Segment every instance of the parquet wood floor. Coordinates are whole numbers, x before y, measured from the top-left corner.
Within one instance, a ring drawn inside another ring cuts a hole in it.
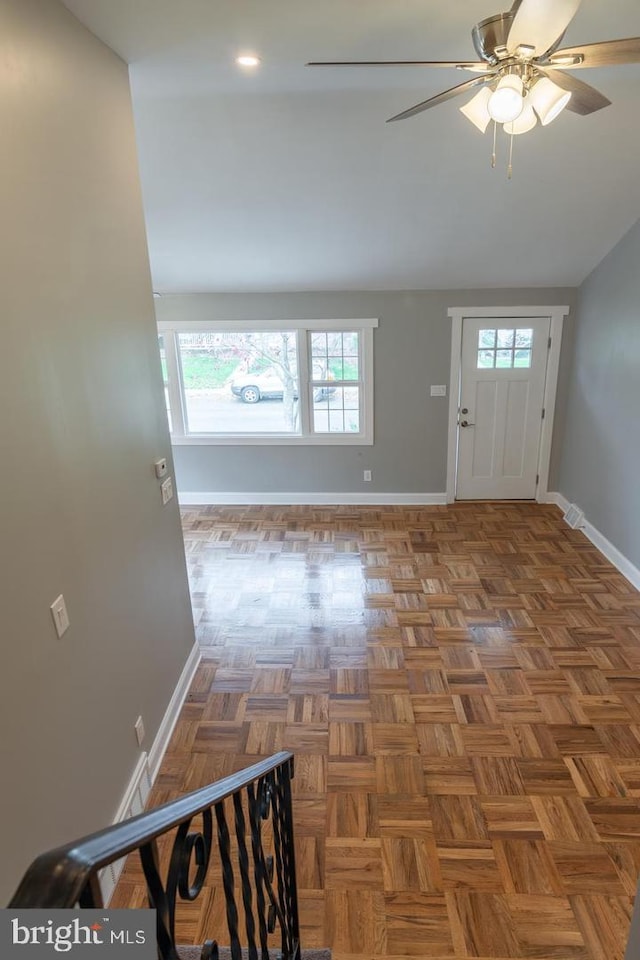
[[[152,794],[155,805],[285,748],[296,752],[295,819],[303,946],[332,946],[335,960],[413,957],[508,960],[622,960],[640,865],[640,596],[580,533],[566,527],[557,508],[533,504],[471,503],[429,508],[284,507],[188,508],[183,516],[197,632],[205,653]],[[181,939],[200,943],[206,924],[215,925],[220,895],[214,881],[203,897],[182,909]],[[134,905],[144,898],[139,875],[131,866],[119,887],[114,905]]]

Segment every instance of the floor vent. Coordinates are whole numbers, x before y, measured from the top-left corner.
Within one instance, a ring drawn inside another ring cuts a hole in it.
[[[584,524],[584,513],[576,504],[571,504],[564,515],[564,520],[571,528],[576,529],[581,528]]]

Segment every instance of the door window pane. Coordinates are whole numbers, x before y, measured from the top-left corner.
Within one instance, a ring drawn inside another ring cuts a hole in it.
[[[514,329],[510,328],[480,330],[478,340],[477,369],[502,368],[530,368],[533,337],[533,330],[529,328]]]
[[[297,337],[295,331],[269,331],[265,332],[224,332],[180,333],[178,338],[188,434],[216,433],[248,434],[295,433],[299,431],[298,400]]]
[[[501,329],[497,331],[497,344],[498,348],[509,348],[513,347],[514,337],[515,330],[511,329]]]
[[[477,365],[478,369],[482,369],[493,368],[495,364],[495,351],[491,350],[480,350],[478,353]]]
[[[496,330],[494,329],[479,330],[478,348],[495,348],[496,338]]]
[[[515,344],[516,348],[532,348],[533,330],[529,328],[530,329],[520,329],[516,330]]]
[[[521,368],[531,368],[531,349],[516,349],[514,355],[514,367]]]

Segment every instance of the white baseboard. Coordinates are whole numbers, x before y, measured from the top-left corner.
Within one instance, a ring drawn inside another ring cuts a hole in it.
[[[557,492],[547,493],[543,502],[553,503],[559,507],[563,513],[565,522],[574,529],[583,529],[585,520],[583,511],[575,504],[571,504],[563,495]]]
[[[564,515],[567,512],[570,506],[570,502],[561,494],[558,492],[548,492],[546,498],[546,502],[554,504],[558,506],[562,511]]]
[[[180,712],[201,658],[201,651],[199,645],[195,643],[186,662],[149,753],[149,764],[151,783],[155,782],[159,769]]]
[[[139,758],[132,776],[127,787],[113,822],[118,823],[141,812],[144,808],[152,785],[148,761],[148,754],[144,751]]]
[[[580,524],[580,529],[594,545],[618,570],[622,575],[626,577],[635,588],[640,590],[640,569],[636,566],[624,555],[585,517]],[[547,502],[557,504],[566,516],[570,508],[576,506],[568,501],[561,493],[548,493]]]
[[[370,505],[444,505],[446,501],[446,493],[369,493],[347,492],[326,493],[314,492],[309,493],[235,492],[178,492],[180,506],[203,505]]]
[[[198,644],[194,644],[183,669],[149,753],[143,752],[139,758],[133,773],[127,786],[113,822],[117,823],[143,812],[152,786],[156,778],[180,712],[201,658],[201,651]],[[99,879],[105,906],[108,906],[125,863],[125,857],[103,868],[99,875]]]
[[[143,752],[139,758],[131,778],[128,784],[113,822],[117,823],[141,813],[144,809],[152,786],[147,753]],[[99,881],[105,906],[108,906],[127,858],[123,858],[110,864],[99,872]]]
[[[597,548],[630,582],[637,590],[640,590],[640,569],[637,567],[614,546],[600,531],[587,521],[585,520],[582,530],[588,538]]]

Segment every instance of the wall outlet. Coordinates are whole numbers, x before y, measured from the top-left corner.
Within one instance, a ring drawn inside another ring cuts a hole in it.
[[[167,472],[167,462],[166,458],[162,458],[154,463],[155,474],[158,479],[161,479],[166,476]]]
[[[368,482],[372,480],[372,471],[370,470],[364,470],[363,475],[363,480]]]
[[[173,498],[173,486],[172,479],[173,478],[169,477],[164,480],[160,486],[161,492],[162,504],[165,505]]]
[[[142,716],[139,716],[134,724],[134,728],[137,742],[140,747],[144,741],[145,735],[145,731],[144,724]]]
[[[63,595],[61,594],[54,602],[50,608],[58,637],[62,637],[70,625],[70,622]]]
[[[431,397],[446,397],[447,391],[446,385],[431,385],[430,389],[430,393]]]

